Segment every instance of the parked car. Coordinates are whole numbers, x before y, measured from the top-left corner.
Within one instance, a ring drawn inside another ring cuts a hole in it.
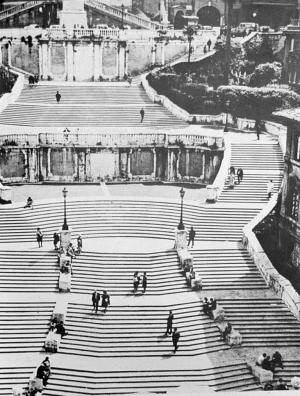
[[[109,29],[109,26],[106,24],[97,24],[96,27],[98,29]]]
[[[29,30],[40,29],[41,27],[37,24],[31,24],[24,27],[25,30]]]

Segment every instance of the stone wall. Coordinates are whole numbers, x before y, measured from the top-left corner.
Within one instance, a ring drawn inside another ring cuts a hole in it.
[[[5,182],[16,181],[29,182],[42,181],[73,182],[80,181],[97,182],[101,180],[118,181],[134,180],[139,181],[147,180],[186,181],[210,183],[217,173],[221,163],[223,155],[223,149],[212,150],[208,148],[162,147],[138,147],[132,148],[126,147],[120,148],[92,147],[54,146],[40,146],[32,147],[4,146],[0,147],[0,176]]]

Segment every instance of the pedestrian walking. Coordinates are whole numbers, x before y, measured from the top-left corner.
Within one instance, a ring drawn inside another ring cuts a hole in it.
[[[42,247],[43,245],[43,234],[40,228],[37,228],[36,234],[36,238],[38,243],[38,247]]]
[[[174,316],[172,312],[172,310],[170,310],[169,313],[167,320],[167,326],[166,330],[165,335],[172,334],[172,330],[173,324]]]
[[[191,246],[193,249],[194,245],[194,241],[196,233],[194,229],[193,228],[192,226],[189,232],[189,236],[188,245],[189,246],[191,242],[192,246]]]
[[[255,125],[256,134],[257,136],[257,140],[260,140],[260,136],[261,130],[260,121],[258,120],[256,120]]]
[[[273,193],[274,189],[274,184],[272,180],[268,180],[270,181],[267,184],[267,195],[268,199],[270,199]]]
[[[33,209],[33,201],[31,197],[28,197],[27,199],[26,206],[25,204],[24,208],[29,208]]]
[[[59,103],[61,99],[61,95],[59,91],[57,91],[56,96],[55,94],[57,103]]]
[[[174,355],[178,349],[178,342],[180,337],[180,333],[177,330],[177,328],[174,328],[174,330],[172,334],[172,341],[174,348]]]
[[[82,250],[82,238],[80,234],[77,238],[77,250],[78,254],[80,254]]]
[[[142,281],[143,293],[145,293],[147,286],[147,276],[146,272],[144,272]]]
[[[204,45],[203,52],[205,55],[207,52],[207,47],[208,46]]]
[[[229,187],[230,189],[234,189],[235,181],[235,176],[234,174],[230,174],[229,179]]]
[[[240,184],[240,183],[243,179],[243,172],[242,168],[239,168],[237,171],[238,184]]]
[[[92,297],[93,310],[95,310],[96,315],[98,311],[98,309],[100,299],[100,295],[97,290],[97,289],[93,292]]]
[[[139,278],[138,272],[135,272],[133,278],[133,293],[135,294],[137,292],[140,281],[140,276]]]
[[[56,231],[53,235],[53,239],[54,249],[56,250],[58,249],[57,245],[60,239],[59,235]]]
[[[208,52],[209,51],[210,51],[212,43],[210,39],[207,41]]]
[[[143,123],[144,117],[145,116],[145,112],[143,108],[140,110],[141,120],[140,122]]]
[[[110,304],[110,297],[107,293],[107,291],[103,291],[102,299],[101,304],[101,305],[104,309],[104,313],[106,312],[107,308]]]

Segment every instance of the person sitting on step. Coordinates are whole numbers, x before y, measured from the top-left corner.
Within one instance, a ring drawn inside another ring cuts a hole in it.
[[[66,331],[65,327],[62,321],[60,321],[56,326],[56,333],[61,335],[61,339],[62,338],[69,333],[66,332]]]
[[[283,369],[283,366],[282,355],[277,351],[273,354],[271,362],[273,366],[274,370],[276,366],[281,367],[279,368]]]
[[[25,208],[29,208],[33,209],[33,201],[31,197],[28,197],[27,200],[27,202],[25,206],[23,207]]]
[[[279,378],[275,386],[276,390],[289,390],[288,386],[287,385],[283,380],[282,378]]]
[[[232,326],[230,322],[228,322],[223,332],[222,333],[222,338],[225,342],[226,340],[227,335],[229,335],[230,334],[232,330]]]
[[[265,370],[269,371],[273,371],[272,367],[271,360],[270,356],[266,356],[266,357],[263,361],[261,367]]]
[[[256,365],[261,366],[263,361],[264,361],[267,356],[267,355],[268,354],[264,353],[260,355],[259,356],[256,361]]]
[[[209,304],[208,299],[209,298],[205,297],[203,303],[203,311],[205,315],[208,315],[209,313]]]

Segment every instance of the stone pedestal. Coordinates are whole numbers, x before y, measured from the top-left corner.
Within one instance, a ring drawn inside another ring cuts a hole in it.
[[[187,232],[184,228],[184,230],[178,230],[176,227],[175,230],[175,243],[174,248],[178,250],[183,249],[187,249]]]
[[[259,381],[262,385],[263,384],[274,381],[273,380],[273,374],[271,371],[262,369],[260,366],[254,365],[250,367],[252,368],[251,369],[253,374]]]
[[[59,349],[60,344],[61,340],[61,335],[58,334],[53,331],[52,331],[50,332],[49,332],[44,342],[44,347],[45,351],[50,352],[57,352]]]
[[[68,230],[60,230],[60,248],[61,246],[64,250],[64,251],[66,250],[68,246],[71,242],[72,231],[70,227],[69,228]]]
[[[87,28],[87,18],[86,13],[84,9],[84,0],[63,0],[63,9],[60,13],[60,25],[64,25],[67,29],[69,28],[73,29],[74,27],[79,28],[77,27],[82,27]]]
[[[71,290],[71,273],[60,273],[59,282],[59,291],[68,292]]]
[[[0,182],[0,203],[11,203],[12,201],[12,191],[11,187],[3,186]]]

